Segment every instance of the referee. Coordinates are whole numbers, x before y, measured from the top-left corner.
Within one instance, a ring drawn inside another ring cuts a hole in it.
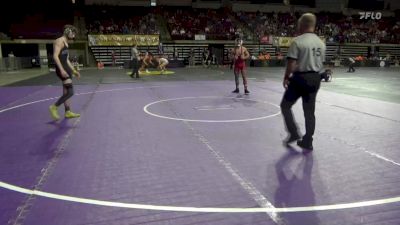
[[[133,69],[132,72],[131,77],[132,79],[135,75],[135,78],[139,78],[139,73],[138,68],[139,70],[139,64],[140,56],[139,52],[137,48],[137,44],[135,43],[131,50],[131,54],[132,68]]]
[[[301,35],[294,39],[289,48],[287,55],[287,66],[283,81],[283,85],[286,90],[283,97],[280,107],[283,115],[287,130],[289,135],[283,143],[287,145],[297,140],[297,145],[308,150],[313,150],[313,136],[315,129],[315,108],[316,96],[320,86],[321,79],[319,73],[323,68],[323,63],[325,59],[325,45],[321,40],[314,32],[316,24],[316,16],[311,13],[305,13],[298,19],[298,28]],[[306,133],[301,139],[298,128],[294,120],[291,108],[301,96],[302,99],[305,122]]]

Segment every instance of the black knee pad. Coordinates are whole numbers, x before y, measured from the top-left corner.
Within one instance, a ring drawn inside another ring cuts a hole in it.
[[[65,95],[69,97],[72,97],[74,94],[73,87],[72,83],[67,83],[69,84],[64,84],[62,85],[66,88],[67,92]]]
[[[73,86],[72,83],[63,83],[63,86],[68,89],[68,88]]]

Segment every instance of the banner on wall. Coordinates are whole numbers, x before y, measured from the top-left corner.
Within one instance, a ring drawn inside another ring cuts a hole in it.
[[[159,44],[159,35],[88,35],[89,45],[90,46],[133,46],[135,43],[139,46],[158,46]]]
[[[291,44],[294,38],[295,37],[274,37],[273,40],[273,44],[274,46],[285,47],[289,47]],[[325,43],[326,43],[326,38],[321,36],[320,35],[320,39]]]
[[[279,37],[278,44],[281,47],[289,47],[292,42],[294,38],[292,37]]]
[[[206,40],[206,35],[202,34],[195,34],[195,40]]]

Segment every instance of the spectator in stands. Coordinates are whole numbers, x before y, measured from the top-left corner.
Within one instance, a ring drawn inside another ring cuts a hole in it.
[[[100,60],[97,62],[97,66],[99,70],[105,69],[104,68],[104,63]]]
[[[189,63],[189,67],[191,67],[195,66],[195,55],[194,48],[191,48],[189,53],[189,57],[188,59]]]
[[[233,20],[226,16],[229,11],[221,11],[210,9],[206,10],[196,9],[184,10],[166,9],[161,13],[166,19],[172,38],[177,39],[193,39],[195,34],[207,34],[207,39],[218,39],[233,40],[236,34],[243,33],[246,29],[241,28],[242,24],[255,33],[245,33],[246,39],[257,39],[265,35],[282,36],[295,36],[293,23],[296,19],[296,14],[292,13],[275,13],[271,14],[261,13],[252,13],[238,12],[234,15],[237,21],[241,22],[240,26]],[[400,43],[400,22],[397,22],[395,18],[383,18],[378,21],[360,22],[342,14],[329,13],[321,12],[323,15],[317,25],[316,32],[319,35],[325,36],[328,42],[346,42],[379,43]],[[156,20],[154,14],[150,13],[129,18],[117,11],[119,13],[110,14],[108,13],[104,14],[104,18],[88,19],[88,29],[90,33],[111,34],[117,33],[128,34],[155,34],[159,32],[156,26]]]
[[[262,51],[260,51],[258,56],[258,60],[262,61],[266,60],[265,59],[264,55]]]
[[[184,28],[182,27],[180,30],[180,34],[181,36],[185,36],[186,33]]]
[[[399,60],[396,55],[394,58],[394,65],[395,67],[399,67]]]
[[[281,52],[278,51],[276,54],[277,61],[278,60],[283,60],[283,56]]]
[[[163,55],[164,54],[164,50],[162,42],[160,42],[158,46],[158,53],[159,55]]]
[[[16,63],[15,56],[12,50],[8,55],[8,64],[9,70],[16,70]]]
[[[111,53],[112,61],[112,66],[114,67],[116,64],[116,54],[114,50],[113,49]]]
[[[218,66],[218,61],[216,55],[213,53],[211,53],[211,60],[210,65]]]
[[[6,34],[2,32],[0,32],[0,40],[11,40],[11,38]]]
[[[203,66],[205,67],[209,67],[210,63],[210,54],[209,50],[205,48],[202,54],[202,58]]]
[[[156,24],[155,16],[151,13],[139,15],[132,16],[128,13],[120,8],[108,8],[110,9],[100,11],[102,13],[94,11],[91,18],[89,14],[87,17],[87,21],[89,33],[94,34],[133,34],[155,34],[159,33]]]
[[[386,55],[385,60],[390,61],[391,61],[391,56],[390,52],[387,52]]]
[[[78,55],[74,55],[72,58],[72,61],[73,65],[76,69],[77,70],[79,71],[80,70],[79,57]]]
[[[363,61],[364,59],[364,57],[360,55],[356,57],[353,59],[356,61]]]
[[[267,52],[265,52],[264,55],[265,60],[270,60],[271,59],[271,55]]]
[[[174,48],[173,57],[174,59],[178,59],[179,57],[179,56],[178,52],[176,48]]]
[[[123,27],[122,28],[122,34],[129,34],[129,32],[130,34],[129,29],[126,23],[125,23]]]

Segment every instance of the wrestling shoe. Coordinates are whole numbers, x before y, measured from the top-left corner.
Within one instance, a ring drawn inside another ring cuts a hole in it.
[[[59,120],[60,118],[59,114],[58,113],[58,107],[54,105],[50,105],[52,106],[49,106],[49,110],[52,118],[55,120]]]
[[[66,111],[65,114],[65,118],[76,118],[80,117],[80,114],[74,113],[71,111]]]

